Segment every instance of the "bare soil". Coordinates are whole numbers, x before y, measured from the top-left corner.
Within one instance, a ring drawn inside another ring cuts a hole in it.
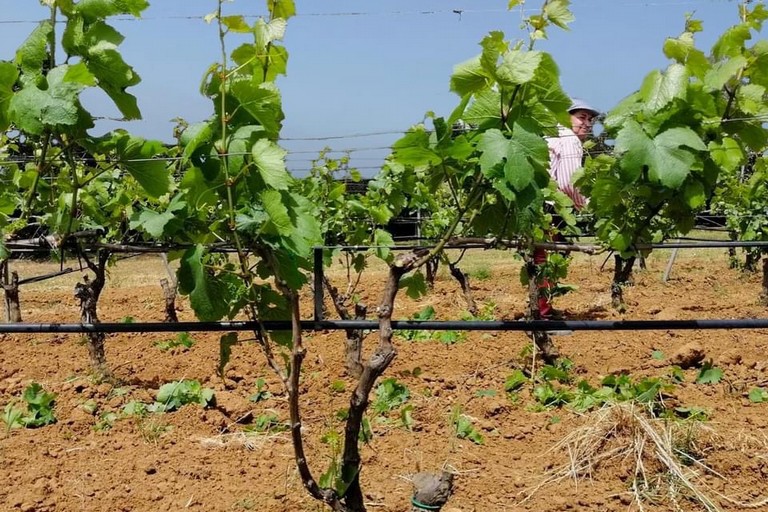
[[[0,408],[17,399],[32,380],[56,394],[56,424],[36,429],[0,430],[0,509],[4,511],[225,511],[262,510],[284,512],[325,510],[306,494],[296,473],[289,436],[278,428],[258,433],[247,427],[272,414],[284,422],[288,416],[286,398],[255,343],[235,345],[225,381],[218,378],[219,333],[191,333],[195,346],[162,351],[156,343],[175,338],[168,334],[120,334],[107,337],[107,359],[120,384],[95,384],[89,374],[88,353],[78,334],[0,335]],[[631,491],[637,476],[635,461],[622,458],[595,468],[584,480],[565,478],[540,487],[545,478],[569,459],[559,441],[594,421],[595,413],[580,413],[565,407],[539,408],[528,386],[514,400],[504,393],[505,378],[515,369],[530,368],[533,360],[524,350],[531,341],[523,332],[470,332],[457,343],[398,340],[398,356],[384,377],[395,377],[411,391],[413,429],[404,428],[396,411],[387,419],[370,417],[374,437],[363,449],[362,483],[370,511],[406,511],[412,490],[408,475],[447,467],[456,473],[455,492],[443,511],[480,511],[641,510]],[[605,375],[627,373],[634,379],[668,375],[683,346],[699,351],[725,374],[716,384],[696,384],[700,361],[684,371],[684,381],[669,392],[668,400],[680,406],[702,408],[709,418],[689,435],[700,462],[688,464],[702,476],[703,489],[721,510],[768,510],[760,501],[768,497],[768,403],[751,403],[746,394],[755,387],[768,387],[768,330],[582,331],[555,339],[562,354],[574,362],[573,375],[597,386]],[[725,254],[714,251],[678,259],[668,283],[661,282],[667,254],[652,258],[625,294],[629,310],[620,315],[610,309],[611,268],[600,269],[602,258],[576,257],[568,281],[580,288],[556,303],[574,319],[731,319],[767,317],[765,307],[759,305],[760,277],[730,269]],[[336,413],[347,406],[354,383],[343,373],[343,332],[307,333],[308,356],[304,367],[303,424],[310,466],[318,479],[333,458],[330,445],[321,440],[331,432],[344,432]],[[162,321],[164,302],[158,281],[165,272],[158,258],[126,260],[112,270],[98,310],[102,321]],[[525,309],[525,291],[518,282],[520,263],[506,255],[466,268],[477,303],[492,310],[496,318],[511,317]],[[22,314],[25,322],[77,322],[80,314],[71,289],[80,273],[25,287],[21,289]],[[161,384],[181,379],[196,379],[216,392],[216,407],[188,405],[175,412],[103,421],[107,413],[119,413],[129,401],[152,402]],[[399,295],[395,318],[405,318],[431,304],[439,319],[458,319],[465,308],[457,283],[442,269],[433,292],[418,301]],[[648,463],[645,476],[659,483],[657,495],[647,490],[642,510],[704,510],[684,490],[669,497],[664,469]],[[465,413],[485,439],[483,445],[457,438],[452,418]],[[374,309],[385,277],[380,270],[367,274],[360,297]],[[46,273],[52,265],[11,262],[23,278]],[[250,401],[262,377],[271,396],[258,402]],[[180,320],[194,320],[190,307],[180,299]],[[306,317],[312,313],[310,294],[303,301]],[[376,343],[374,332],[366,340],[367,350]]]

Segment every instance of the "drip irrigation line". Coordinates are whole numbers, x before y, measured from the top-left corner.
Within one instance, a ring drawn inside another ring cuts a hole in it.
[[[540,320],[518,321],[435,321],[395,320],[390,327],[394,330],[419,330],[434,331],[451,330],[474,331],[612,331],[681,330],[745,329],[768,329],[768,318],[752,319],[702,319],[680,320],[572,320],[556,321]],[[259,323],[251,321],[233,322],[189,322],[167,323],[159,322],[137,323],[10,323],[0,324],[0,333],[99,333],[200,332],[218,332],[251,331],[259,329]],[[305,320],[300,323],[302,331],[340,330],[378,330],[379,322],[371,320],[326,320],[318,321]],[[265,321],[261,324],[267,331],[291,330],[291,321]]]

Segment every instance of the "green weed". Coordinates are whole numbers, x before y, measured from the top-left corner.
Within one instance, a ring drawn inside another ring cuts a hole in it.
[[[480,445],[484,444],[484,438],[480,432],[475,428],[472,422],[472,418],[462,412],[461,407],[457,406],[452,411],[451,418],[451,422],[454,427],[455,436],[460,439],[467,439],[476,444]]]
[[[383,380],[375,390],[376,397],[371,405],[373,412],[378,415],[383,415],[403,405],[410,397],[410,392],[406,386],[398,381],[394,378],[389,378]]]
[[[266,389],[266,384],[264,378],[257,378],[256,383],[256,392],[248,398],[253,402],[259,402],[268,399],[273,395]]]
[[[213,404],[214,400],[214,391],[209,388],[203,388],[201,384],[195,380],[182,380],[165,384],[159,388],[155,403],[147,408],[152,412],[169,412],[177,409],[184,405],[191,404],[198,404],[206,407]]]
[[[184,350],[190,349],[197,342],[186,332],[177,333],[177,337],[171,340],[158,341],[154,344],[160,351],[167,351],[176,348],[180,348]]]
[[[20,401],[25,402],[26,406],[25,409],[16,407],[18,401],[7,404],[4,410],[2,417],[3,421],[6,425],[6,435],[14,428],[35,428],[55,423],[56,419],[54,413],[54,405],[56,394],[45,391],[41,385],[36,382],[32,382],[25,388]]]

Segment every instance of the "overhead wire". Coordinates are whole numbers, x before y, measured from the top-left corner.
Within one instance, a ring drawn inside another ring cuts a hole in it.
[[[443,15],[447,14],[461,16],[465,14],[499,14],[510,13],[515,14],[538,13],[541,9],[520,7],[512,9],[479,9],[454,7],[446,9],[414,10],[403,10],[381,11],[377,12],[369,11],[310,12],[297,12],[293,17],[297,18],[350,17],[354,18],[372,16],[424,16]],[[189,21],[205,21],[207,13],[194,15],[167,15],[163,16],[155,15],[134,17],[134,16],[118,15],[109,18],[115,21],[127,21],[131,22],[176,20]],[[613,1],[612,4],[622,7],[656,7],[700,5],[708,0],[686,0],[658,2],[660,1],[633,1],[621,2]],[[35,24],[41,21],[33,19],[12,19],[8,20],[0,20],[0,24]],[[240,15],[246,19],[256,19],[266,17],[267,13],[249,13]],[[709,0],[708,3],[715,3],[722,2],[722,0]],[[63,20],[57,20],[57,23],[67,23]]]

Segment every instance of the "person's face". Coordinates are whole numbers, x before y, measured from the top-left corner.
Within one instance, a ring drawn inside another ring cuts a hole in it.
[[[582,142],[586,140],[591,133],[594,120],[594,115],[588,110],[577,109],[571,112],[570,116],[573,131]]]

